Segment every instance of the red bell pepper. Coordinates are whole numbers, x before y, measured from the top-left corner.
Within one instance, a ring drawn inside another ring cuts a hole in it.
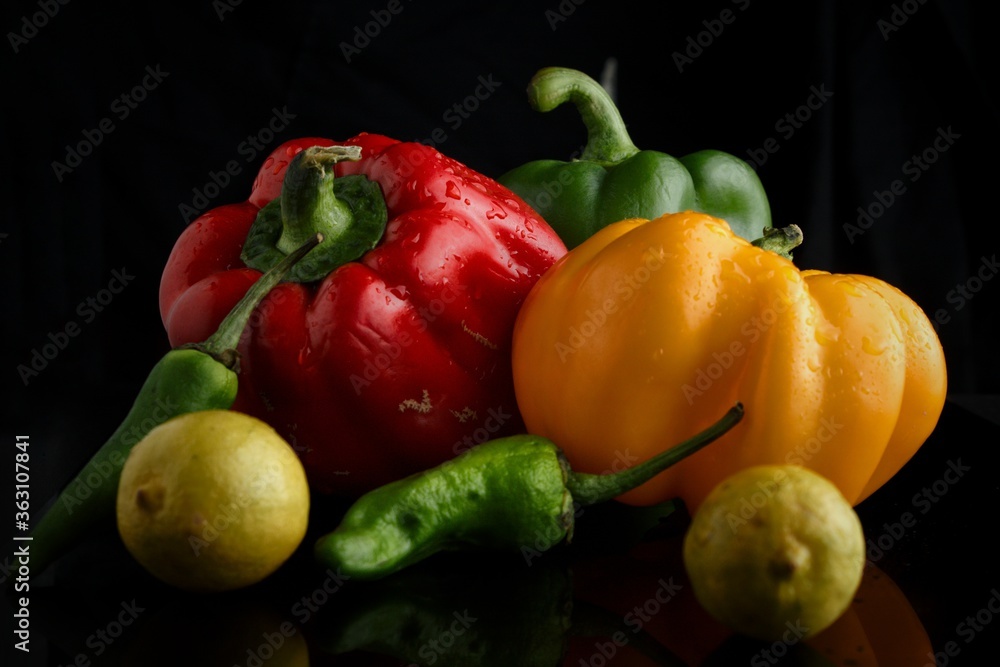
[[[269,264],[276,262],[298,238],[322,231],[325,240],[298,265],[306,269],[276,288],[259,306],[238,349],[241,356],[240,389],[233,408],[266,420],[295,447],[317,492],[351,496],[436,464],[483,440],[524,429],[514,398],[510,357],[513,326],[518,309],[533,284],[567,249],[554,231],[524,201],[493,180],[427,146],[364,133],[340,143],[318,138],[295,139],[280,146],[264,162],[246,202],[220,206],[201,215],[180,235],[167,261],[160,285],[160,312],[171,346],[205,339]]]

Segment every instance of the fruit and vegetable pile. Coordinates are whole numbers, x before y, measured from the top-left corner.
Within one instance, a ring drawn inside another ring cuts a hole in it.
[[[30,568],[37,575],[78,543],[96,523],[114,515],[125,548],[152,576],[182,590],[223,591],[247,587],[271,576],[298,550],[311,549],[317,565],[361,581],[387,578],[446,549],[542,550],[572,541],[579,508],[608,502],[636,508],[674,500],[689,513],[682,559],[701,607],[741,635],[774,641],[797,619],[816,634],[843,614],[863,579],[865,539],[855,507],[894,476],[931,434],[943,409],[947,378],[942,347],[926,315],[907,295],[876,277],[799,269],[791,255],[805,237],[798,225],[774,226],[763,186],[751,166],[728,154],[708,149],[680,158],[634,146],[612,100],[595,80],[576,70],[545,67],[529,82],[529,102],[542,113],[569,102],[579,110],[589,139],[579,160],[537,160],[491,178],[427,146],[366,132],[340,142],[314,136],[287,141],[264,161],[247,200],[220,206],[196,218],[180,235],[163,270],[158,305],[172,349],[153,369],[122,424],[66,488],[35,529]],[[350,504],[337,525],[323,526],[316,544],[304,545],[312,501],[328,495]]]

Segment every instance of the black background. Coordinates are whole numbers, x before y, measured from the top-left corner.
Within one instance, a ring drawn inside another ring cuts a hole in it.
[[[568,158],[585,142],[583,127],[570,107],[542,115],[529,109],[523,89],[537,68],[555,65],[573,67],[598,78],[613,61],[617,101],[636,145],[678,155],[713,147],[749,159],[772,138],[778,148],[757,170],[770,196],[775,226],[798,223],[807,239],[795,256],[799,267],[876,275],[901,288],[937,320],[949,367],[949,391],[956,399],[1000,393],[995,334],[997,223],[993,215],[997,149],[996,80],[984,56],[995,47],[983,3],[942,1],[773,3],[758,2],[646,3],[570,0],[531,3],[381,2],[200,3],[196,8],[116,2],[18,2],[4,6],[0,142],[5,172],[0,180],[2,305],[3,442],[25,432],[32,438],[32,485],[36,509],[60,488],[119,422],[151,366],[168,350],[157,307],[158,282],[166,257],[187,220],[183,207],[234,159],[241,167],[208,206],[245,200],[260,161],[281,141],[301,135],[342,139],[367,130],[406,140],[427,140],[439,127],[447,136],[438,149],[493,177],[532,158]],[[45,369],[25,381],[19,368],[71,322],[81,327]],[[61,181],[53,167],[108,117],[115,128]],[[896,181],[905,187],[864,232],[851,238],[844,230]],[[79,306],[108,286],[116,270],[135,278],[90,322]],[[148,68],[168,73],[124,119],[114,101],[142,82]],[[500,84],[457,126],[448,110],[474,94],[482,79]],[[277,108],[292,119],[258,151],[243,143],[269,125]],[[915,181],[906,163],[929,149],[935,161]],[[816,89],[832,93],[817,109],[801,109]],[[944,153],[932,149],[941,132],[957,137]],[[798,110],[806,119],[790,133],[782,119]],[[400,10],[385,26],[373,22],[390,4]],[[42,20],[42,5],[59,10]],[[717,23],[725,9],[734,20]],[[26,17],[42,27],[26,30]],[[678,67],[677,53],[691,57]]]

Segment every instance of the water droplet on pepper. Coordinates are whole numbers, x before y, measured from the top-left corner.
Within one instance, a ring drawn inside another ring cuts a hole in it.
[[[884,345],[880,347],[868,337],[862,337],[862,350],[869,354],[876,355],[880,355],[884,352],[886,348]]]

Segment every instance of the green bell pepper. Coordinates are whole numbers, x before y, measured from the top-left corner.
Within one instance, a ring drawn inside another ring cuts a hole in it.
[[[515,168],[502,175],[498,180],[526,201],[553,227],[569,248],[573,248],[610,223],[633,217],[653,219],[665,213],[694,210],[726,220],[735,233],[751,242],[760,238],[771,225],[770,207],[763,185],[750,165],[737,157],[717,150],[702,150],[678,159],[658,151],[638,149],[631,141],[620,113],[610,96],[599,83],[582,72],[566,68],[551,67],[538,70],[528,86],[529,103],[538,111],[549,112],[568,100],[576,106],[587,129],[588,139],[580,158],[569,162],[550,159],[536,160]]]

